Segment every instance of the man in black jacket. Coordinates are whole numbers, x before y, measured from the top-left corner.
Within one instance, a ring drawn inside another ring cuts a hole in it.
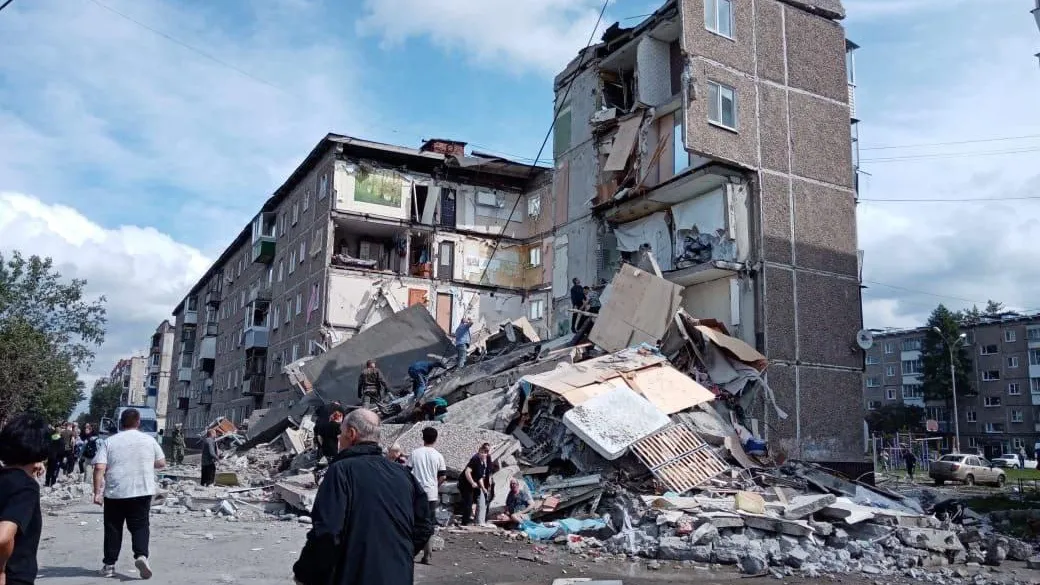
[[[430,516],[426,493],[406,468],[385,458],[378,443],[380,435],[379,417],[371,411],[359,408],[344,418],[339,439],[340,452],[335,457],[319,488],[312,511],[312,526],[299,559],[293,568],[296,582],[303,585],[403,585],[413,583],[413,560],[434,532],[433,520]]]

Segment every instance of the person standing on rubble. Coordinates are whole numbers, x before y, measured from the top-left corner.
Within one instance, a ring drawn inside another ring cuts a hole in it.
[[[570,299],[572,304],[572,308],[580,311],[585,302],[585,292],[579,279],[576,276],[572,281],[572,286],[570,289]],[[572,313],[571,328],[571,333],[573,334],[577,332],[577,326],[579,315],[577,312]]]
[[[417,403],[425,393],[427,388],[429,375],[437,367],[444,367],[444,362],[440,360],[434,361],[421,360],[411,364],[408,369],[408,374],[412,382],[412,388],[414,397]]]
[[[370,409],[377,403],[383,400],[386,395],[390,393],[389,387],[381,371],[378,369],[374,360],[368,360],[358,379],[358,398],[364,408]]]
[[[115,566],[122,544],[124,523],[130,532],[135,565],[142,579],[149,579],[153,575],[149,560],[149,516],[152,499],[156,492],[155,470],[164,468],[166,464],[162,449],[152,437],[139,431],[140,413],[136,408],[128,408],[120,414],[120,431],[101,443],[96,457],[93,478],[94,503],[103,507],[103,520],[104,528],[102,577],[115,577]]]
[[[186,446],[186,441],[182,423],[176,423],[171,433],[172,459],[174,464],[181,465],[184,459]]]
[[[343,419],[339,440],[340,449],[318,490],[311,513],[312,526],[298,560],[292,568],[297,585],[410,585],[414,579],[414,558],[433,534],[433,522],[429,513],[426,493],[405,467],[392,462],[381,454],[379,417],[369,409],[357,409]]]
[[[207,432],[202,444],[201,463],[201,475],[200,482],[202,486],[211,486],[215,484],[216,464],[219,459],[219,451],[216,440],[216,429],[209,429]]]
[[[434,446],[438,437],[438,430],[434,427],[427,427],[422,430],[423,446],[416,449],[411,453],[409,461],[413,475],[425,493],[431,517],[435,522],[438,505],[440,485],[446,480],[446,463],[444,457]],[[419,563],[430,565],[432,553],[432,547],[429,539],[423,549],[423,556]]]
[[[337,404],[332,404],[329,410],[328,420],[319,423],[315,428],[315,440],[319,449],[319,458],[323,457],[327,458],[329,462],[335,457],[339,449],[338,447],[339,437],[341,430],[341,423],[344,417],[343,408]]]
[[[458,485],[462,501],[462,513],[461,524],[465,526],[472,522],[474,504],[477,508],[477,514],[478,524],[484,524],[486,520],[486,511],[491,485],[491,472],[490,444],[483,443],[476,454],[472,456],[463,472]]]
[[[465,366],[468,353],[468,348],[471,342],[471,328],[473,324],[473,320],[468,317],[464,317],[460,322],[454,333],[454,342],[457,354],[457,359],[456,368],[461,368]]]

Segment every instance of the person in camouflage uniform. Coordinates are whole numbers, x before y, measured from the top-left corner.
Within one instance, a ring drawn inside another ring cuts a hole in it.
[[[172,461],[178,465],[182,464],[184,459],[186,443],[184,434],[181,423],[176,423],[171,435],[172,451]]]
[[[378,402],[382,401],[389,392],[389,387],[381,371],[378,369],[374,360],[368,360],[358,379],[358,397],[364,409],[373,409]]]

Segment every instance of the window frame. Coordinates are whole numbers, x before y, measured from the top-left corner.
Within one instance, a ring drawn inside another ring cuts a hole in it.
[[[873,355],[867,354],[865,358],[865,365],[881,365],[881,358]]]
[[[707,116],[709,124],[732,132],[739,133],[740,120],[738,103],[739,95],[738,89],[718,81],[708,79],[708,109]],[[723,89],[729,90],[731,94],[733,125],[731,126],[727,124],[722,120],[723,116]],[[712,91],[713,87],[717,89],[714,101],[719,115],[719,120],[712,119]]]
[[[729,40],[735,40],[735,35],[734,30],[735,26],[735,13],[732,0],[704,0],[704,22],[705,28],[708,32],[720,36]],[[728,33],[722,31],[720,26],[721,16],[724,12],[719,4],[724,4],[727,6],[729,29]],[[714,14],[710,14],[709,6],[713,7]],[[709,17],[713,21],[709,24]]]
[[[986,408],[999,408],[1003,406],[1001,396],[985,396],[983,399],[983,406]]]
[[[897,393],[895,388],[887,388],[886,391],[886,400],[896,400],[897,398]]]
[[[1015,369],[1020,367],[1020,361],[1018,356],[1007,356],[1007,367],[1010,369]]]
[[[1001,380],[1000,370],[983,370],[981,373],[981,377],[982,381],[987,382],[997,381]]]
[[[999,353],[999,344],[987,344],[985,345],[980,345],[980,355],[994,355]],[[991,347],[993,351],[989,351]]]
[[[1008,395],[1017,396],[1021,395],[1021,388],[1019,382],[1010,382],[1007,387]]]
[[[1011,423],[1024,423],[1024,411],[1017,409],[1011,409]]]
[[[1017,335],[1015,330],[1011,329],[1005,329],[1004,332],[1004,343],[1013,343],[1017,341]]]
[[[966,417],[966,422],[973,423],[977,422],[977,412],[974,410],[967,410],[965,415]]]

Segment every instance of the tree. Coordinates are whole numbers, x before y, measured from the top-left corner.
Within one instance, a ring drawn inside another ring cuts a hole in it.
[[[0,385],[5,391],[0,393],[0,423],[11,414],[23,411],[33,411],[41,414],[51,421],[65,420],[71,413],[76,404],[83,398],[82,383],[77,380],[76,373],[67,359],[59,354],[56,347],[50,343],[43,332],[23,319],[17,317],[0,322]]]
[[[961,326],[970,327],[978,325],[981,321],[984,315],[983,311],[980,311],[977,305],[973,305],[971,309],[960,311],[955,314]]]
[[[870,431],[891,434],[899,432],[924,432],[924,426],[925,410],[920,407],[902,404],[891,404],[869,412],[865,418],[868,424]]]
[[[950,353],[946,343],[954,343],[955,347],[953,352],[958,396],[972,393],[972,362],[963,342],[959,342],[960,324],[955,314],[941,304],[932,313],[927,322],[925,337],[922,344],[921,356],[923,369],[922,376],[925,400],[946,402],[948,410],[952,399],[950,369]],[[941,333],[937,332],[932,328],[938,328]]]
[[[985,316],[992,317],[998,316],[1006,311],[1004,304],[1000,302],[992,300],[988,300],[985,308],[983,312]]]
[[[119,405],[123,390],[122,386],[117,382],[111,382],[106,378],[102,378],[96,381],[92,390],[89,404],[89,408],[85,418],[86,422],[91,422],[96,427],[100,424],[102,417],[111,416]]]
[[[81,368],[88,367],[92,361],[96,350],[104,341],[106,317],[103,297],[93,300],[85,299],[83,291],[87,281],[78,279],[66,280],[55,270],[52,260],[33,255],[27,258],[16,251],[7,257],[0,253],[0,389],[0,423],[16,412],[30,409],[55,418],[66,418],[82,395],[82,385],[77,382],[75,373]]]

